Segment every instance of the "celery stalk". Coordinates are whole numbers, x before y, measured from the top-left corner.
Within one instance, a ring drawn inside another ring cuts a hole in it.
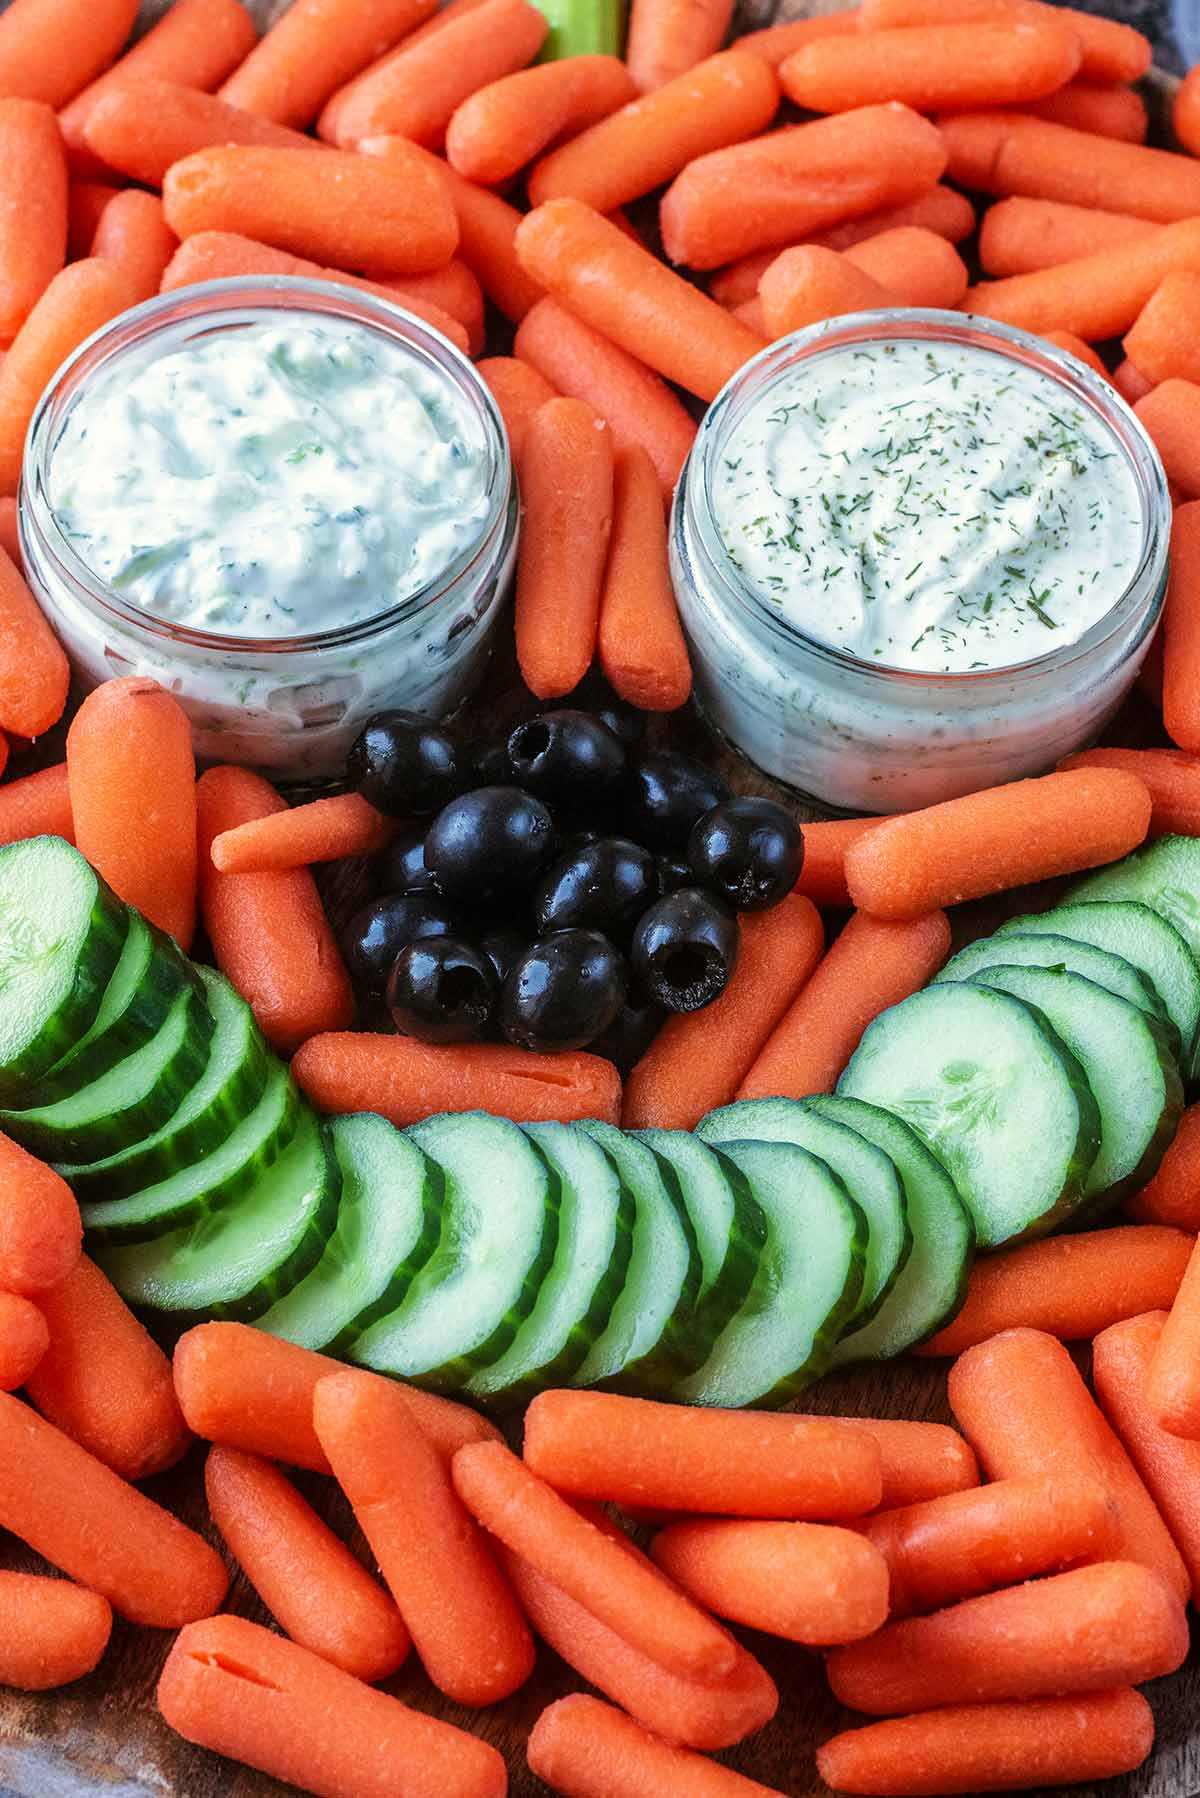
[[[625,26],[625,0],[532,0],[549,21],[550,29],[539,60],[549,61],[587,54],[604,54],[619,56],[623,53]]]

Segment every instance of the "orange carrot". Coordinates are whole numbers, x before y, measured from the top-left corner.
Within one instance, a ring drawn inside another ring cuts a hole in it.
[[[617,1710],[581,1693],[557,1700],[543,1712],[528,1738],[527,1755],[530,1770],[564,1798],[664,1798],[665,1794],[687,1794],[687,1798],[782,1798],[780,1792],[683,1748],[666,1743]]]
[[[620,698],[644,711],[672,711],[686,703],[692,689],[691,667],[670,577],[661,490],[656,472],[646,452],[637,446],[619,451],[615,460],[613,529],[601,600],[598,640],[599,661],[607,679]]]
[[[412,48],[402,42],[397,50],[335,93],[322,110],[316,129],[320,138],[347,148],[365,139],[392,133],[426,145],[438,146],[456,109],[475,92],[525,67],[538,54],[548,29],[546,18],[525,0],[489,0],[469,14],[443,26],[439,32]]]
[[[250,1005],[263,1032],[279,1053],[290,1054],[316,1032],[347,1025],[355,1010],[352,987],[310,871],[306,867],[260,874],[222,874],[211,866],[211,844],[217,836],[244,823],[285,809],[285,803],[265,780],[247,770],[230,767],[209,768],[197,785],[201,910],[218,965]]]
[[[451,1482],[450,1470],[425,1436],[402,1388],[354,1370],[324,1378],[314,1390],[313,1425],[338,1481],[347,1496],[432,1682],[455,1701],[474,1708],[501,1701],[524,1683],[533,1668],[535,1656],[530,1634],[484,1537],[469,1518]],[[507,1456],[508,1451],[495,1443],[464,1447],[455,1458],[489,1448]]]
[[[0,1684],[26,1691],[43,1691],[66,1685],[93,1671],[108,1645],[112,1622],[112,1609],[103,1597],[64,1580],[11,1571],[0,1572]]]
[[[760,280],[759,290],[766,333],[772,340],[842,314],[886,308],[898,304],[899,298],[846,256],[817,246],[805,245],[783,251],[769,266]]]
[[[1153,390],[1153,385],[1127,357],[1119,364],[1110,377],[1114,386],[1130,406],[1134,406],[1149,393]]]
[[[68,193],[68,260],[74,261],[87,256],[103,211],[108,202],[121,189],[103,182],[71,182]]]
[[[968,278],[965,264],[945,238],[920,226],[899,226],[862,241],[843,252],[848,260],[889,290],[903,305],[945,309],[956,309],[966,291]]]
[[[633,99],[636,91],[630,73],[616,57],[589,54],[553,62],[513,73],[474,92],[457,108],[446,129],[446,153],[451,164],[467,179],[485,186],[503,186],[556,141],[588,130]]]
[[[9,1392],[23,1385],[45,1355],[50,1342],[49,1331],[44,1313],[27,1298],[0,1290],[0,1391]]]
[[[1163,672],[1162,705],[1163,722],[1170,737],[1182,750],[1200,750],[1200,692],[1196,691],[1197,671],[1200,666],[1200,505],[1193,503],[1175,507],[1171,535],[1171,561],[1163,625]],[[1200,386],[1173,380],[1157,388],[1134,409],[1158,445],[1170,474],[1178,477],[1170,447],[1162,422],[1166,418],[1173,433],[1182,429],[1189,417],[1200,416]],[[1200,461],[1193,439],[1185,440],[1182,452]],[[1175,416],[1167,409],[1176,404]]]
[[[367,7],[358,0],[294,0],[220,89],[220,98],[239,108],[279,123],[302,129],[310,125],[330,96],[387,52],[434,11],[437,0],[375,0]]]
[[[1029,1329],[1012,1329],[966,1351],[952,1367],[949,1378],[950,1404],[991,1480],[1047,1473],[1064,1486],[1085,1478],[1103,1486],[1118,1515],[1115,1554],[1125,1561],[1142,1563],[1183,1599],[1190,1589],[1187,1572],[1145,1486],[1087,1390],[1065,1347],[1049,1335]]]
[[[37,737],[58,721],[65,707],[70,674],[64,652],[16,565],[0,550],[0,728],[27,737]],[[0,370],[0,391],[3,385],[3,374]]]
[[[584,402],[562,397],[551,401],[531,419],[522,452],[521,477],[523,525],[518,557],[515,620],[517,654],[525,685],[541,699],[570,693],[588,670],[595,650],[605,561],[613,516],[613,439],[607,426]]]
[[[195,770],[190,727],[186,714],[168,692],[148,677],[133,675],[104,683],[84,698],[67,735],[67,763],[76,845],[119,896],[176,939],[185,952],[191,942],[195,923],[197,867]],[[154,782],[148,788],[144,771],[154,767]]]
[[[293,868],[355,856],[372,854],[383,848],[394,832],[395,825],[354,792],[314,801],[249,821],[215,837],[211,847],[212,865],[221,873],[256,873]]]
[[[556,1489],[576,1496],[664,1510],[792,1520],[846,1518],[872,1510],[881,1499],[880,1450],[855,1420],[690,1408],[602,1393],[555,1390],[537,1395],[525,1418],[524,1454],[529,1467]]]
[[[1156,385],[1133,409],[1156,445],[1170,481],[1176,485],[1188,501],[1200,497],[1200,440],[1196,437],[1200,418],[1200,384],[1176,378]],[[1172,536],[1173,551],[1172,568],[1179,574],[1178,589],[1182,603],[1177,604],[1176,637],[1181,646],[1185,637],[1179,627],[1186,623],[1185,606],[1191,607],[1188,592],[1191,581],[1188,541],[1191,526],[1179,523],[1179,507]],[[1180,747],[1192,747],[1192,742],[1177,737],[1168,722],[1168,730]]]
[[[180,83],[158,78],[120,85],[100,97],[89,112],[83,127],[85,145],[102,163],[145,185],[161,189],[168,169],[178,161],[212,146],[250,146],[299,149],[316,147],[301,134]]]
[[[1078,130],[1135,144],[1144,144],[1147,135],[1148,121],[1145,103],[1135,90],[1119,84],[1099,86],[1080,80],[1070,82],[1057,92],[1037,101],[1024,103],[1021,110],[1039,118]]]
[[[73,843],[74,837],[66,764],[63,762],[0,786],[0,844],[42,834],[58,835]]]
[[[1172,1304],[1188,1262],[1194,1239],[1180,1230],[1142,1225],[1084,1232],[1028,1243],[981,1258],[970,1272],[966,1302],[954,1320],[916,1352],[925,1356],[954,1356],[1004,1330],[1019,1327],[1041,1330],[1064,1341],[1087,1340],[1117,1321]]]
[[[392,284],[401,304],[412,310],[435,307],[459,323],[466,334],[468,353],[474,357],[483,350],[485,339],[485,302],[482,287],[471,269],[460,258],[454,257],[440,269],[421,274],[411,274]]]
[[[754,136],[769,125],[780,103],[780,87],[770,67],[759,59],[735,50],[713,56],[605,119],[547,156],[532,172],[528,188],[534,205],[563,196],[573,197],[605,214],[669,181],[697,157]]]
[[[733,0],[632,0],[629,18],[626,57],[635,84],[642,93],[658,90],[682,76],[719,50],[729,28],[734,9]]]
[[[1184,148],[1194,155],[1200,154],[1200,77],[1194,69],[1189,71],[1180,85],[1175,97],[1171,121],[1174,135]]]
[[[767,1633],[810,1646],[841,1645],[872,1634],[885,1623],[889,1610],[888,1566],[870,1541],[852,1531],[813,1523],[700,1519],[671,1525],[656,1536],[650,1548],[655,1562],[695,1600],[718,1615]]]
[[[670,1017],[630,1075],[626,1088],[623,1119],[625,1128],[692,1128],[708,1110],[731,1101],[750,1068],[817,965],[825,937],[819,915],[808,899],[794,893],[770,911],[743,916],[740,959],[722,996],[703,1011]]]
[[[78,1207],[71,1190],[57,1173],[8,1138],[0,1134],[0,1290],[35,1297],[66,1279],[79,1259],[82,1231]]]
[[[1151,1417],[1164,1431],[1186,1438],[1200,1438],[1200,1279],[1200,1251],[1194,1250],[1170,1307],[1160,1340],[1150,1364],[1144,1398]]]
[[[633,355],[622,349],[554,299],[543,298],[526,314],[517,333],[515,347],[518,357],[536,369],[555,390],[587,404],[609,424],[616,450],[644,449],[655,466],[664,499],[668,501],[695,436],[696,424],[667,384]]]
[[[819,38],[856,32],[859,27],[860,11],[856,8],[827,15],[820,15],[754,31],[734,39],[735,47],[759,56],[771,66],[777,68],[790,56],[809,42]]]
[[[11,340],[55,275],[62,269],[66,253],[68,213],[67,169],[61,135],[52,110],[40,102],[10,98],[0,100],[0,344]]]
[[[230,1448],[213,1447],[205,1465],[205,1488],[211,1519],[264,1604],[291,1639],[347,1673],[369,1682],[388,1677],[402,1665],[411,1643],[394,1604],[345,1545],[317,1515],[282,1473],[269,1462]]]
[[[1079,73],[1081,80],[1098,84],[1130,83],[1139,79],[1149,68],[1153,51],[1149,40],[1141,33],[1124,24],[1067,7],[1043,4],[1043,0],[1019,0],[1015,7],[1010,0],[866,0],[860,10],[862,28],[868,31],[913,26],[936,25],[987,18],[1043,18],[1049,13],[1056,21],[1068,23],[1080,41],[1083,57]]]
[[[869,1436],[880,1453],[882,1488],[880,1506],[887,1509],[916,1503],[947,1493],[967,1490],[979,1485],[979,1470],[972,1448],[954,1429],[941,1424],[854,1416],[842,1420],[850,1427]]]
[[[60,115],[60,124],[73,172],[79,177],[103,173],[104,163],[89,150],[84,134],[89,115],[101,99],[122,84],[157,80],[180,83],[194,90],[212,92],[242,63],[258,39],[253,21],[239,0],[174,0],[155,25],[124,56],[73,100]]]
[[[943,964],[950,950],[950,925],[944,913],[937,910],[899,922],[888,922],[856,911],[766,1042],[738,1088],[738,1099],[831,1092],[869,1024],[883,1011],[923,987]]]
[[[140,299],[147,299],[158,293],[163,274],[178,246],[178,241],[166,223],[161,200],[157,196],[133,190],[117,194],[102,215],[92,247],[94,255],[114,262],[125,269],[135,284]]]
[[[477,11],[488,0],[446,0],[436,12],[415,30],[409,33],[406,41],[409,48],[441,32],[446,26],[455,22],[466,14]]]
[[[845,859],[848,849],[880,821],[872,818],[806,822],[803,827],[804,860],[795,891],[810,898],[815,904],[832,909],[845,909],[852,906],[845,876]]]
[[[1003,196],[1017,194],[1086,206],[1097,206],[1159,222],[1187,219],[1200,209],[1200,169],[1189,156],[1108,139],[1019,113],[990,111],[947,118],[940,127],[949,155],[949,177],[970,188]]]
[[[856,905],[882,918],[912,918],[933,909],[1115,860],[1146,839],[1152,803],[1143,783],[1122,769],[1090,769],[1059,773],[982,791],[884,821],[848,848],[845,861],[848,887]]]
[[[72,100],[117,57],[133,26],[138,8],[136,0],[15,0],[0,17],[0,97],[15,96],[43,102],[57,110]]]
[[[980,262],[987,275],[1001,277],[1028,273],[1108,251],[1117,246],[1153,237],[1158,227],[1150,221],[1125,214],[1059,202],[1017,196],[999,201],[984,212],[979,241]]]
[[[493,1747],[449,1723],[413,1710],[291,1642],[243,1618],[225,1615],[187,1626],[174,1642],[157,1689],[158,1706],[168,1725],[187,1740],[326,1798],[477,1798],[504,1798],[508,1780],[503,1760]]]
[[[1138,776],[1150,790],[1153,807],[1150,830],[1151,837],[1171,834],[1200,835],[1200,757],[1179,750],[1099,748],[1081,752],[1064,760],[1059,768],[1086,767],[1122,767]]]
[[[23,568],[19,532],[17,502],[15,496],[8,495],[0,498],[0,548],[20,572]]]
[[[137,301],[136,289],[128,273],[106,261],[90,258],[67,267],[54,277],[21,327],[0,368],[0,494],[14,494],[17,490],[27,429],[42,392],[61,364],[89,335]],[[0,18],[0,23],[12,17],[11,11]]]
[[[823,1781],[835,1791],[872,1794],[877,1798],[935,1798],[942,1794],[1005,1791],[1107,1779],[1136,1769],[1150,1756],[1154,1740],[1154,1716],[1144,1697],[1129,1687],[1108,1692],[1026,1702],[950,1706],[939,1711],[881,1722],[835,1735],[817,1749],[817,1767]]]
[[[1045,333],[1045,341],[1073,356],[1084,363],[1096,374],[1109,380],[1108,370],[1099,355],[1087,344],[1072,333],[1063,331],[1053,331]]]
[[[398,274],[436,269],[452,257],[459,237],[454,210],[442,183],[414,157],[406,162],[393,151],[386,163],[337,151],[237,146],[203,149],[175,164],[164,177],[163,194],[168,221],[182,238],[204,230],[231,230],[321,262],[347,262],[371,272]]]
[[[1200,1230],[1200,1104],[1194,1104],[1185,1110],[1174,1138],[1155,1176],[1140,1193],[1126,1201],[1125,1210],[1128,1216],[1142,1224],[1155,1223],[1174,1226],[1193,1232]]]
[[[531,363],[514,357],[497,356],[480,360],[476,365],[476,370],[488,387],[504,422],[514,462],[519,463],[529,423],[536,412],[557,395],[554,387]]]
[[[947,164],[943,136],[931,123],[906,107],[890,104],[793,127],[698,158],[674,180],[663,200],[660,215],[664,246],[672,262],[708,270],[760,249],[795,243],[850,219],[909,201],[937,184]]]
[[[1125,337],[1123,346],[1129,359],[1154,385],[1172,378],[1180,378],[1195,382],[1200,378],[1200,353],[1196,346],[1196,334],[1200,329],[1200,271],[1179,270],[1167,275],[1152,295]]]
[[[1126,332],[1164,277],[1177,269],[1200,269],[1200,222],[1194,219],[1152,231],[1147,237],[1037,271],[969,288],[965,303],[968,309],[1041,335],[1050,330],[1069,330],[1089,342],[1099,342]]]
[[[313,1395],[318,1381],[343,1370],[335,1360],[240,1324],[216,1322],[196,1326],[181,1337],[175,1349],[174,1374],[179,1402],[189,1425],[198,1435],[223,1446],[328,1474],[331,1468],[313,1428]],[[404,1388],[409,1404],[428,1439],[446,1460],[469,1441],[502,1439],[494,1426],[468,1407],[416,1388]]]
[[[731,1670],[735,1658],[728,1637],[653,1569],[628,1556],[588,1519],[579,1513],[502,1444],[486,1443],[467,1446],[454,1457],[452,1468],[455,1489],[467,1508],[485,1528],[633,1646],[674,1673],[687,1677],[718,1678]]]
[[[195,1618],[212,1615],[226,1594],[227,1578],[223,1562],[204,1541],[11,1394],[0,1394],[0,1524],[81,1584],[103,1595],[121,1616],[152,1627],[175,1628]]]
[[[970,1491],[954,1493],[864,1519],[859,1528],[883,1559],[890,1577],[891,1611],[895,1617],[931,1611],[953,1602],[1017,1584],[1036,1575],[1060,1570],[1078,1561],[1100,1559],[1113,1550],[1115,1514],[1103,1486],[1083,1478],[1065,1486],[1048,1475],[995,1481]]]
[[[135,1482],[177,1463],[192,1441],[175,1396],[170,1363],[96,1265],[82,1255],[64,1281],[37,1297],[50,1332],[50,1348],[26,1383],[27,1397],[48,1420],[125,1479]]]
[[[517,232],[517,250],[526,272],[557,296],[584,321],[660,373],[700,397],[711,401],[730,377],[763,346],[760,339],[704,295],[667,269],[648,251],[631,242],[618,228],[576,200],[559,198],[528,214]]]

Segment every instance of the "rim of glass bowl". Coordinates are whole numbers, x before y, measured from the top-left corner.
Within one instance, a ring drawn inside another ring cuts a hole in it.
[[[688,552],[699,550],[703,573],[727,604],[732,601],[796,648],[833,666],[859,675],[949,690],[1011,681],[1015,676],[1052,674],[1095,653],[1145,607],[1143,629],[1130,647],[1131,653],[1157,623],[1162,608],[1170,534],[1171,503],[1161,459],[1142,425],[1117,391],[1076,358],[1030,334],[977,315],[915,307],[862,312],[819,323],[771,344],[735,374],[714,400],[702,422],[677,492],[676,528],[684,526]],[[1004,667],[956,672],[925,671],[862,658],[806,633],[780,613],[732,563],[717,530],[712,490],[713,466],[733,428],[778,375],[800,363],[854,343],[895,341],[898,337],[976,345],[1034,368],[1056,380],[1097,416],[1126,453],[1142,502],[1142,545],[1136,571],[1109,611],[1074,642]]]
[[[22,475],[20,517],[22,531],[30,534],[35,555],[40,552],[85,604],[102,607],[124,625],[193,647],[225,653],[283,654],[340,647],[362,641],[440,605],[478,565],[486,564],[515,525],[513,468],[505,427],[490,392],[472,364],[450,341],[400,305],[344,285],[292,276],[218,279],[159,295],[123,313],[94,333],[63,363],[40,398],[29,428]],[[464,549],[446,569],[413,593],[356,623],[289,637],[260,638],[211,632],[157,615],[127,601],[82,561],[61,528],[49,496],[49,476],[54,449],[68,409],[86,383],[121,357],[173,326],[196,320],[196,328],[178,341],[258,322],[265,310],[344,319],[374,329],[405,347],[455,385],[482,424],[487,455],[488,516],[475,543]]]

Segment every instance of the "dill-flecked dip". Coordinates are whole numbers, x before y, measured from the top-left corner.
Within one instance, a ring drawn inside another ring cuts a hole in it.
[[[715,520],[729,557],[758,595],[805,635],[880,666],[943,673],[1005,668],[1075,643],[1117,603],[1135,573],[1142,542],[1141,505],[1129,461],[1103,421],[1042,372],[973,345],[909,340],[844,346],[803,360],[754,402],[730,431],[711,483]]]

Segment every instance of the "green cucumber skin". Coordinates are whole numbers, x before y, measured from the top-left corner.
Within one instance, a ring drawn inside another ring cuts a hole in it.
[[[341,1188],[341,1172],[330,1146],[327,1132],[319,1126],[319,1133],[326,1164],[327,1176],[320,1203],[311,1215],[305,1232],[288,1257],[249,1290],[228,1300],[217,1302],[198,1314],[181,1313],[195,1322],[213,1320],[249,1323],[260,1317],[289,1292],[316,1266],[336,1226]]]
[[[414,1280],[436,1250],[440,1229],[440,1215],[444,1200],[444,1182],[439,1168],[426,1156],[431,1192],[428,1228],[403,1264],[395,1269],[386,1287],[373,1302],[365,1306],[352,1321],[326,1345],[324,1352],[339,1358],[350,1358],[355,1344],[368,1328],[397,1309],[404,1299]]]

